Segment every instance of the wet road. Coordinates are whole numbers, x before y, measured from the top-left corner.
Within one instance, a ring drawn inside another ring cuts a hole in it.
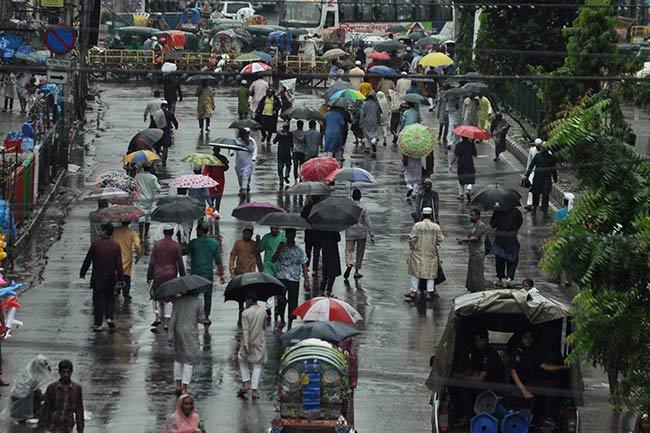
[[[401,156],[390,147],[381,147],[374,158],[348,143],[345,165],[363,166],[376,176],[378,183],[362,190],[375,227],[376,244],[367,248],[362,280],[349,286],[338,278],[333,293],[353,304],[365,318],[363,335],[358,338],[360,362],[359,383],[355,399],[355,424],[361,432],[430,432],[429,392],[423,384],[429,372],[428,362],[444,326],[453,298],[465,292],[466,252],[454,241],[468,221],[469,206],[457,200],[457,177],[447,172],[447,156],[442,148],[437,149],[434,184],[441,197],[441,225],[446,238],[441,249],[447,282],[438,288],[440,299],[423,309],[402,301],[408,286],[407,265],[408,244],[404,239],[411,227],[410,207],[405,200]],[[166,416],[174,407],[172,372],[173,355],[164,336],[151,334],[149,324],[153,318],[145,278],[148,256],[134,267],[132,294],[135,300],[128,306],[118,300],[115,318],[119,328],[114,332],[91,333],[92,307],[87,281],[79,280],[78,271],[89,243],[88,213],[96,206],[92,203],[74,201],[60,237],[47,252],[45,261],[37,243],[18,265],[17,273],[36,275],[44,264],[43,280],[32,286],[21,298],[24,308],[17,317],[26,324],[3,348],[5,377],[12,380],[29,359],[41,352],[55,362],[69,357],[75,365],[74,379],[84,386],[87,415],[86,432],[159,432]],[[240,376],[235,362],[239,336],[236,324],[237,304],[221,302],[223,286],[215,287],[211,333],[202,336],[202,356],[190,387],[208,432],[264,433],[275,415],[274,384],[279,355],[276,337],[269,331],[269,358],[262,375],[262,399],[255,404],[235,398]],[[102,129],[90,144],[82,167],[87,183],[103,170],[120,169],[121,157],[132,134],[146,126],[142,121],[142,111],[151,94],[147,87],[102,85],[103,116]],[[183,155],[196,151],[209,152],[208,137],[201,138],[194,115],[196,98],[190,97],[176,106],[180,124],[167,168],[160,173],[163,179],[190,172],[188,165],[179,161]],[[571,294],[560,292],[537,268],[540,244],[549,231],[539,215],[536,220],[527,214],[519,237],[522,245],[517,279],[532,277],[542,291],[567,299]],[[298,211],[301,204],[298,198],[279,195],[274,154],[261,150],[252,183],[251,199],[275,201],[289,210]],[[522,169],[510,154],[498,163],[492,162],[493,145],[486,143],[479,145],[477,164],[479,189],[493,183],[516,185]],[[584,432],[615,432],[616,419],[604,424],[602,417],[608,407],[601,377],[586,371],[587,390]],[[221,226],[226,254],[244,225],[230,217],[231,210],[238,205],[236,177],[232,168],[227,174]],[[218,90],[210,137],[232,136],[233,132],[224,128],[236,117],[236,103],[231,90]],[[316,106],[320,103],[315,94],[299,94],[296,103]],[[487,258],[486,275],[489,282],[495,280],[494,258]],[[22,431],[18,426],[3,425],[9,431]],[[268,229],[256,226],[256,233],[263,234]],[[427,123],[432,123],[429,113],[423,113]],[[82,183],[71,188],[87,189]],[[336,193],[347,194],[347,186]]]

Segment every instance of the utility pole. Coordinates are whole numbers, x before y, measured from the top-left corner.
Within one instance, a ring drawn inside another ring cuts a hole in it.
[[[79,14],[80,18],[79,29],[79,76],[77,100],[77,113],[79,120],[83,120],[85,114],[86,100],[88,89],[87,55],[89,47],[89,36],[90,14],[92,10],[92,0],[79,0]]]

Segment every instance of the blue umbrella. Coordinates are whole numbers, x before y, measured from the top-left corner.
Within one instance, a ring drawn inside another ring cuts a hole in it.
[[[387,66],[381,65],[370,67],[369,72],[380,75],[385,76],[397,76],[398,74],[396,70]]]
[[[262,62],[269,64],[273,63],[273,59],[271,55],[265,52],[259,51],[252,51],[251,54],[253,54],[259,57]]]

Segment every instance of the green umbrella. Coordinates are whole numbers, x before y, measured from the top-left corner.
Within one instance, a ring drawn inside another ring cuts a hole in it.
[[[235,61],[241,62],[245,62],[249,61],[252,62],[259,61],[261,60],[260,56],[254,53],[245,53],[236,58]]]
[[[416,158],[421,158],[426,156],[433,151],[436,141],[435,135],[431,128],[421,124],[417,123],[406,126],[400,133],[398,137],[398,146],[403,154],[409,157]]]

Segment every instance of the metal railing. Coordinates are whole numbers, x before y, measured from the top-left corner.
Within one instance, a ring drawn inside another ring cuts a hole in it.
[[[513,80],[506,85],[499,95],[503,103],[513,110],[528,122],[537,128],[541,126],[545,115],[544,105],[539,95],[539,91],[531,82],[518,80]]]

